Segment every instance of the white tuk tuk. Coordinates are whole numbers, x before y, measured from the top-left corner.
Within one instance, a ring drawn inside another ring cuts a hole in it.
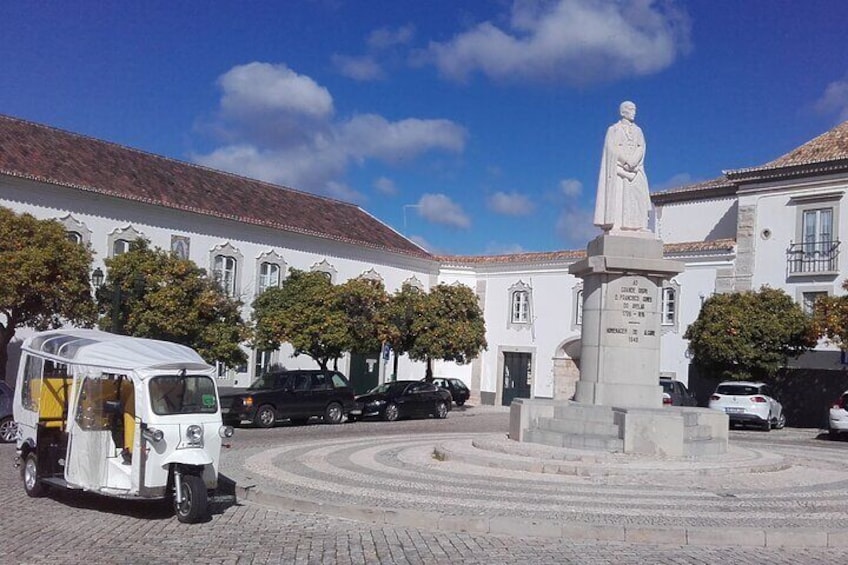
[[[232,436],[232,427],[223,426],[213,369],[193,349],[173,343],[118,335],[94,330],[55,330],[35,334],[24,341],[13,407],[19,430],[17,449],[25,491],[32,497],[44,495],[48,487],[80,489],[123,498],[173,498],[176,515],[181,522],[195,522],[207,516],[208,489],[216,489],[222,439]]]

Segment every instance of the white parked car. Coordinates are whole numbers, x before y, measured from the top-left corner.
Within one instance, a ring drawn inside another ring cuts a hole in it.
[[[829,411],[829,433],[831,438],[836,437],[839,433],[848,432],[848,391],[845,391],[833,404]]]
[[[773,427],[780,429],[785,426],[785,417],[782,405],[778,401],[771,397],[769,388],[765,383],[744,381],[727,381],[719,384],[709,402],[709,408],[722,411],[728,415],[731,425],[738,424],[751,424],[759,426],[768,431]]]

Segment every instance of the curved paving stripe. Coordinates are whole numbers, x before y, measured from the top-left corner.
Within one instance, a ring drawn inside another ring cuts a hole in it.
[[[799,536],[800,545],[848,544],[848,476],[839,465],[843,455],[835,449],[812,450],[770,445],[768,450],[737,449],[726,456],[703,462],[654,460],[617,455],[551,454],[533,457],[528,449],[520,455],[510,454],[511,445],[499,446],[495,435],[473,434],[450,436],[431,434],[314,441],[270,449],[247,458],[242,466],[265,481],[256,492],[241,491],[249,500],[274,503],[288,508],[387,523],[427,524],[438,529],[508,533],[519,527],[523,535],[567,535],[591,539],[641,540],[659,543],[708,543],[714,536],[727,535],[728,527],[743,531],[754,545],[778,544],[777,534]],[[568,474],[541,472],[552,460],[557,465],[577,465],[588,472]]]

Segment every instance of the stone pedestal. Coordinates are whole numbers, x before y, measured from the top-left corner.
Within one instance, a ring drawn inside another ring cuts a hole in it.
[[[517,399],[511,404],[510,439],[573,449],[628,453],[659,457],[705,457],[723,454],[727,451],[728,423],[725,413],[702,408],[663,407],[659,380],[661,321],[661,289],[664,282],[683,270],[683,264],[663,259],[663,243],[651,234],[603,234],[589,243],[586,258],[570,267],[570,272],[584,280],[580,374],[576,387],[575,401],[528,399]]]
[[[579,403],[634,408],[662,408],[662,390],[659,385],[661,292],[663,282],[685,269],[682,263],[663,259],[663,243],[654,237],[604,234],[588,243],[587,258],[571,266],[570,272],[583,279],[582,347],[581,351],[580,378],[577,384],[575,400]]]

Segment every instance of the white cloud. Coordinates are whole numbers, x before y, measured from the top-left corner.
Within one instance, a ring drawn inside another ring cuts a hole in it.
[[[583,187],[582,182],[576,179],[563,179],[560,183],[560,189],[564,195],[570,198],[574,198],[579,197],[582,192]]]
[[[471,221],[459,205],[443,194],[424,194],[418,202],[418,209],[419,215],[432,223],[441,224],[464,229],[470,227]]]
[[[560,214],[557,220],[555,228],[557,235],[569,249],[584,249],[589,241],[594,238],[600,233],[599,228],[593,225],[594,215],[593,210],[574,207],[566,207]]]
[[[822,113],[831,114],[836,114],[840,122],[848,119],[848,80],[834,81],[828,85],[820,99],[816,101],[815,108]]]
[[[490,209],[499,214],[514,216],[524,216],[530,214],[534,208],[534,204],[526,195],[516,192],[507,193],[503,192],[497,192],[488,198],[488,204]]]
[[[410,24],[393,29],[391,28],[381,28],[373,31],[369,36],[367,42],[370,47],[376,49],[384,49],[390,47],[409,44],[415,35],[415,29],[413,25]]]
[[[656,2],[652,0],[625,0],[618,2],[600,2],[596,0],[559,0],[555,2],[539,2],[528,0],[514,0],[507,29],[502,29],[488,20],[444,43],[431,42],[425,57],[435,64],[442,75],[457,80],[464,80],[476,71],[496,80],[563,82],[580,85],[614,80],[625,77],[649,75],[665,69],[689,48],[689,17],[670,2]]]
[[[391,196],[398,194],[398,190],[396,185],[394,181],[386,177],[379,177],[374,183],[374,188],[379,192],[384,195]]]
[[[357,57],[341,55],[333,55],[331,60],[333,64],[343,76],[362,82],[378,80],[384,78],[384,74],[380,65],[371,56],[365,56]]]
[[[320,86],[307,76],[298,74],[282,64],[274,65],[266,63],[253,62],[248,64],[234,67],[219,77],[218,84],[222,90],[221,107],[224,112],[236,115],[275,113],[282,112],[319,117],[324,117],[333,113],[333,100],[328,90]]]
[[[333,119],[333,99],[328,91],[305,75],[300,75],[282,65],[252,63],[234,67],[218,80],[222,93],[219,112],[214,123],[205,128],[217,135],[221,145],[207,153],[194,155],[193,160],[204,165],[287,186],[352,201],[362,201],[364,196],[344,183],[344,177],[350,166],[375,159],[396,164],[411,160],[429,151],[463,152],[468,132],[450,120],[411,118],[392,122],[376,114],[355,115],[345,120]]]

